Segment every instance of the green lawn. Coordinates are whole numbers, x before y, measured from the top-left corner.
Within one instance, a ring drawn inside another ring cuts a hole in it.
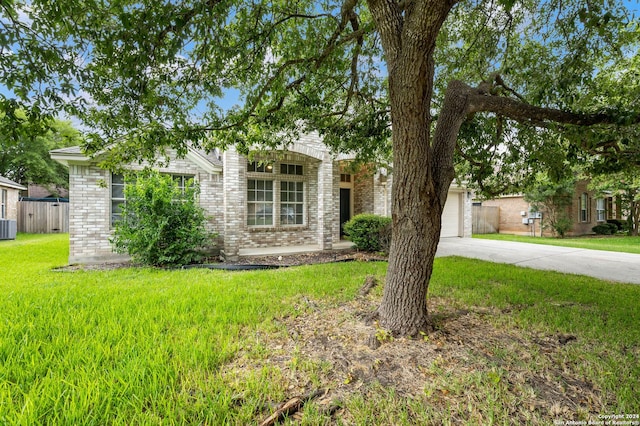
[[[40,236],[20,235],[17,240],[0,242],[0,424],[19,425],[144,424],[256,424],[268,414],[268,405],[290,397],[282,372],[262,362],[272,355],[265,342],[286,336],[281,319],[306,315],[304,300],[315,300],[323,308],[353,300],[368,273],[383,278],[386,263],[352,262],[253,272],[133,269],[62,272],[51,269],[66,264],[68,239],[66,235]],[[523,334],[522,339],[565,332],[577,336],[577,341],[556,350],[552,358],[537,351],[523,361],[496,347],[487,371],[446,370],[433,361],[434,370],[425,382],[424,397],[407,399],[384,387],[353,388],[355,393],[343,403],[347,423],[364,424],[399,424],[448,423],[455,417],[469,424],[484,424],[492,417],[497,424],[509,423],[509,410],[520,410],[529,389],[524,381],[512,390],[509,363],[517,363],[519,369],[540,369],[540,356],[580,376],[601,391],[604,401],[592,410],[604,413],[640,413],[637,385],[640,380],[640,306],[640,286],[610,284],[593,279],[539,271],[458,258],[438,258],[429,294],[451,306],[482,312],[488,308],[500,314],[487,319],[496,329]],[[246,372],[242,382],[226,374],[226,366],[241,353],[263,367]],[[317,413],[301,424],[327,424],[331,418]],[[548,423],[551,416],[534,412],[529,423]],[[446,384],[449,390],[433,392]]]
[[[559,239],[561,238],[523,236],[503,234],[484,234],[480,235],[473,235],[473,238],[521,242],[550,245],[578,248],[632,253],[636,254],[640,254],[640,237],[618,236],[587,236]]]

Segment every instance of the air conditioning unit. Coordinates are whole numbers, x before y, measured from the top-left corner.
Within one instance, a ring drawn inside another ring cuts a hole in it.
[[[17,221],[15,220],[0,219],[0,240],[13,240],[16,238],[17,230]]]

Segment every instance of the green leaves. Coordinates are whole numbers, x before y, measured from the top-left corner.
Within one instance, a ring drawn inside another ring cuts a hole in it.
[[[136,176],[129,177],[126,181],[125,194],[126,200],[122,208],[122,219],[116,223],[114,236],[111,240],[117,252],[129,254],[135,262],[150,266],[184,265],[198,261],[203,258],[202,250],[210,244],[211,236],[205,229],[206,218],[203,210],[197,203],[199,188],[193,180],[189,180],[184,187],[179,187],[172,176],[150,171],[146,171]]]
[[[62,110],[82,117],[87,126],[95,130],[85,146],[92,153],[116,142],[121,148],[111,164],[131,161],[132,152],[151,159],[159,146],[182,147],[188,142],[204,148],[236,146],[245,153],[262,144],[263,148],[281,147],[295,140],[301,132],[318,131],[334,151],[354,153],[364,162],[388,161],[390,155],[391,119],[387,69],[377,26],[365,2],[324,1],[195,1],[167,2],[122,0],[116,1],[13,1],[0,7],[0,50],[12,53],[0,55],[1,82],[12,90],[15,101],[42,115]],[[501,91],[500,96],[520,97],[530,104],[588,113],[604,111],[616,117],[618,126],[629,126],[639,115],[638,23],[619,2],[507,0],[456,4],[439,34],[435,51],[435,87],[429,113],[437,117],[446,85],[455,78],[475,85],[498,72],[513,91]],[[543,164],[560,172],[564,161],[584,160],[584,153],[612,133],[612,126],[589,132],[556,128],[538,131],[505,119],[498,130],[499,117],[489,116],[470,120],[458,145],[464,178],[483,179],[491,190],[517,186],[528,174],[530,164]],[[638,152],[636,131],[621,131],[618,147],[625,153]],[[231,90],[240,95],[235,109],[221,99]],[[619,164],[638,164],[637,155],[625,154]],[[498,163],[509,182],[493,173]],[[566,139],[560,142],[556,132],[564,130]]]
[[[10,101],[4,104],[5,114],[0,113],[0,174],[24,185],[31,183],[64,187],[68,187],[68,170],[63,166],[50,158],[49,151],[53,149],[66,147],[80,144],[82,140],[80,134],[67,122],[47,119],[40,117],[32,110],[28,113],[16,108],[18,103]]]

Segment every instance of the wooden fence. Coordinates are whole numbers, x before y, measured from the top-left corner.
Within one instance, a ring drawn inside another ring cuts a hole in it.
[[[500,216],[499,207],[495,206],[472,206],[472,234],[483,234],[498,233],[499,231]]]
[[[18,201],[18,216],[17,220],[18,226],[18,232],[27,233],[65,233],[69,232],[69,202],[49,202],[27,201]]]

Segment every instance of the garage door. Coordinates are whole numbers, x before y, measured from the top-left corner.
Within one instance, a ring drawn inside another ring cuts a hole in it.
[[[441,237],[456,237],[460,236],[460,197],[460,193],[449,192],[442,216],[442,224]]]

